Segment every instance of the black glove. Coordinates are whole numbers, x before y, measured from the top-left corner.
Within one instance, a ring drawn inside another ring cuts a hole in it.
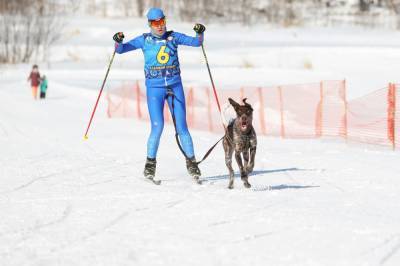
[[[196,33],[201,34],[206,30],[205,26],[201,24],[197,23],[197,25],[196,23],[193,29]]]
[[[124,39],[124,35],[123,32],[117,32],[119,33],[115,33],[113,37],[113,40],[118,43],[122,43],[123,39]]]

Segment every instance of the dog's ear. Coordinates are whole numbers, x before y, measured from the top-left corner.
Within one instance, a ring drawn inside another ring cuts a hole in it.
[[[253,110],[252,106],[246,102],[247,98],[245,98],[242,100],[245,106],[251,108],[249,109]]]
[[[231,98],[228,98],[228,99],[230,103],[234,108],[235,109],[239,107],[240,105]]]

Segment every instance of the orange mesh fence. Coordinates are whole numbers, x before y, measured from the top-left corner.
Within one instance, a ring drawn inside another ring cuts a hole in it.
[[[347,118],[348,124],[347,138],[351,140],[356,140],[367,143],[382,144],[389,144],[387,122],[388,124],[387,110],[388,106],[387,101],[387,96],[388,90],[385,88],[376,91],[363,97],[361,97],[352,101],[348,104]]]
[[[187,119],[190,128],[220,133],[224,132],[223,124],[227,124],[230,118],[234,118],[234,113],[228,102],[229,97],[240,103],[244,97],[254,108],[253,125],[258,135],[273,136],[288,138],[299,138],[340,137],[355,141],[391,146],[395,149],[400,143],[399,137],[400,131],[399,127],[400,117],[399,111],[396,105],[400,97],[398,92],[400,85],[396,84],[391,84],[386,88],[374,92],[367,95],[350,101],[346,100],[346,86],[345,81],[323,81],[319,83],[296,85],[286,85],[271,87],[244,87],[237,89],[218,89],[218,96],[222,110],[222,116],[219,112],[212,89],[208,88],[185,88]],[[144,120],[149,120],[146,102],[145,90],[137,83],[125,84],[108,92],[108,117],[129,117]],[[167,105],[165,105],[164,118],[167,123],[172,121]]]
[[[394,84],[393,86],[395,95],[394,100],[395,98],[394,106],[395,112],[394,110],[395,115],[394,122],[394,138],[395,136],[394,142],[393,149],[400,147],[400,84]]]

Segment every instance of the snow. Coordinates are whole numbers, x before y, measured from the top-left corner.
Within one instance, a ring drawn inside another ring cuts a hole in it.
[[[208,159],[200,165],[206,183],[199,187],[187,175],[183,158],[175,142],[173,126],[165,126],[158,155],[157,174],[163,182],[159,187],[146,182],[142,178],[149,124],[135,120],[107,119],[105,111],[107,102],[102,97],[86,142],[83,136],[112,51],[111,34],[122,29],[129,38],[146,30],[141,20],[93,19],[72,19],[67,31],[79,33],[57,43],[47,63],[39,63],[40,71],[49,78],[48,100],[33,102],[26,79],[31,65],[1,66],[0,81],[0,265],[338,265],[398,265],[400,261],[400,205],[399,152],[378,147],[344,142],[340,140],[287,140],[259,137],[255,171],[250,177],[251,189],[245,189],[239,177],[235,181],[235,189],[228,191],[228,172],[225,166],[222,147],[218,146]],[[347,78],[351,98],[365,94],[396,80],[400,54],[398,32],[368,31],[357,29],[270,29],[266,27],[244,28],[237,25],[215,25],[207,27],[206,50],[217,86],[221,89],[243,85],[270,85],[314,82],[325,79]],[[141,52],[116,57],[107,82],[106,90],[125,81],[143,80]],[[181,47],[180,52],[184,85],[210,85],[200,49]],[[197,157],[201,157],[220,136],[205,132],[191,130]],[[170,21],[171,28],[187,33],[191,33],[191,25]],[[304,69],[303,60],[312,62],[312,69]],[[250,62],[251,67],[243,67],[243,60]],[[68,52],[79,56],[75,60]]]

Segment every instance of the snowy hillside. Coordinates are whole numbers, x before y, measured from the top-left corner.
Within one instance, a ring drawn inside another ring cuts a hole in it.
[[[101,100],[87,141],[83,141],[83,135],[113,48],[111,38],[115,31],[124,31],[128,39],[147,30],[142,20],[95,19],[87,18],[72,18],[64,38],[52,50],[48,62],[39,62],[40,72],[47,75],[49,82],[48,100],[33,101],[26,78],[32,65],[1,65],[0,71],[0,265],[175,265],[394,265],[400,264],[400,205],[399,152],[373,146],[348,143],[338,140],[287,140],[259,137],[255,171],[250,177],[252,189],[245,189],[237,177],[234,190],[227,190],[228,176],[221,145],[200,166],[206,184],[198,186],[187,176],[184,161],[176,145],[172,126],[165,127],[158,155],[157,176],[164,182],[160,187],[146,182],[142,178],[149,124],[135,120],[106,119],[106,100]],[[357,29],[273,29],[262,27],[250,28],[212,24],[207,26],[205,46],[218,89],[237,87],[244,85],[268,85],[313,82],[325,79],[348,79],[350,97],[356,97],[384,86],[387,82],[398,80],[400,33],[388,31],[368,31]],[[106,90],[123,82],[143,79],[141,51],[115,57]],[[181,47],[180,55],[184,85],[209,85],[209,80],[200,49]],[[220,136],[200,131],[191,131],[197,156],[201,157]],[[190,34],[192,25],[169,20],[169,28]]]

